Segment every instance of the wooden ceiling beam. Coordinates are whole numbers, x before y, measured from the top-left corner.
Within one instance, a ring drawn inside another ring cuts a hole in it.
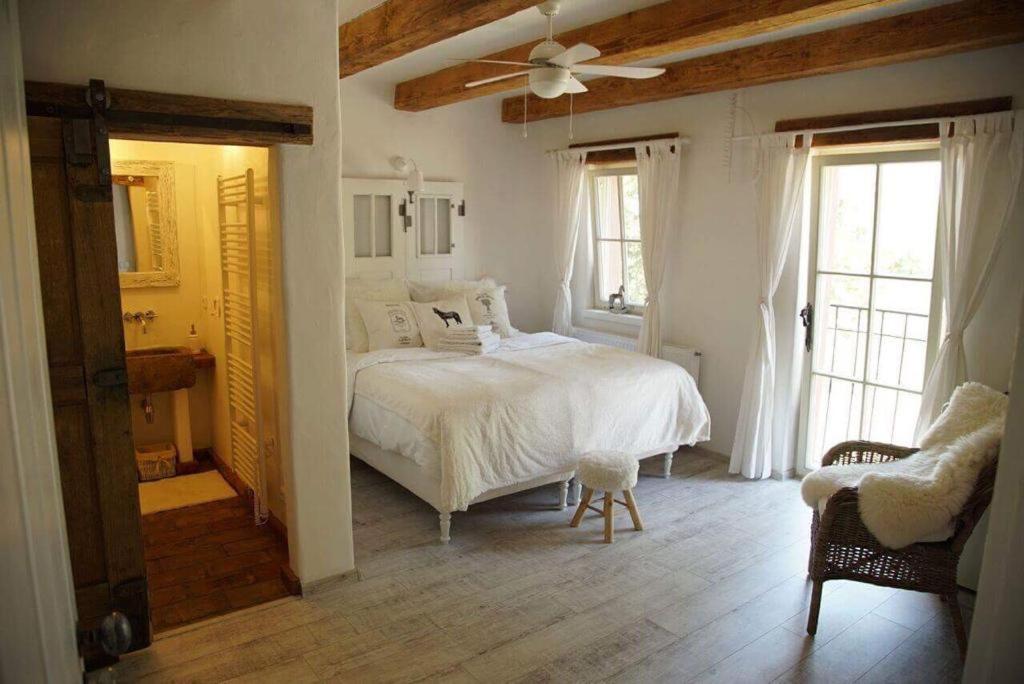
[[[567,47],[584,41],[598,48],[603,55],[592,63],[620,65],[748,37],[894,3],[898,0],[672,0],[559,34],[554,38]],[[418,111],[515,89],[522,86],[522,79],[503,81],[467,89],[465,83],[519,70],[518,68],[467,62],[398,84],[395,91],[394,107],[400,110]],[[483,59],[524,61],[542,36],[534,41],[487,55]]]
[[[1024,0],[963,0],[959,2],[863,23],[668,64],[664,76],[646,80],[603,78],[586,81],[588,92],[574,96],[573,111],[578,114],[705,93],[739,88],[935,57],[1024,41]],[[545,100],[530,95],[527,107],[528,120],[532,121],[569,115],[569,97]],[[522,96],[503,100],[502,119],[507,123],[521,123],[524,117]]]
[[[342,78],[470,30],[498,20],[536,5],[538,0],[387,0],[339,27],[339,73]]]

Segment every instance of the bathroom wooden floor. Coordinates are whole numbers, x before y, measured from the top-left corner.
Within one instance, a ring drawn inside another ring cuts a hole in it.
[[[285,543],[265,525],[258,527],[253,524],[251,505],[240,497],[142,516],[142,524],[150,594],[151,616],[154,630],[158,632],[209,617],[288,596],[289,591],[281,576],[281,566],[287,563],[287,549]]]

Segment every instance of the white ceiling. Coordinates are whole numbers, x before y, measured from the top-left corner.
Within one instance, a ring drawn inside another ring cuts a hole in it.
[[[546,29],[546,19],[535,9],[531,8],[492,23],[413,52],[350,77],[363,80],[376,86],[389,85],[433,72],[453,64],[450,58],[473,58],[542,38]],[[636,63],[640,65],[657,65],[792,36],[800,35],[952,2],[956,0],[904,0],[889,6],[812,24],[806,26],[763,34],[755,37],[671,55]],[[665,0],[563,0],[562,12],[555,18],[554,33],[590,24],[637,9],[660,3]],[[382,0],[341,0],[339,13],[342,24],[378,4]],[[505,95],[490,95],[490,99],[499,99]]]

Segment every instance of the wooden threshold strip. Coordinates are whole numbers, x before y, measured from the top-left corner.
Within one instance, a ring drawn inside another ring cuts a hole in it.
[[[313,109],[307,106],[244,101],[114,88],[108,88],[110,106],[105,115],[111,137],[174,142],[250,145],[296,144],[313,144]],[[92,111],[86,101],[87,86],[27,81],[25,87],[27,113],[31,116],[73,116],[92,117]]]
[[[784,120],[778,121],[775,126],[775,132],[803,131],[844,126],[858,126],[876,123],[883,123],[986,114],[1011,110],[1013,106],[1013,97],[999,97],[976,100],[927,105],[913,107]],[[939,139],[939,126],[936,122],[895,126],[884,126],[847,131],[837,131],[817,133],[813,136],[812,147],[935,140]]]

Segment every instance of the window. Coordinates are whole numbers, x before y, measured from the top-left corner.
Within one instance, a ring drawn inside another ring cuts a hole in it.
[[[926,370],[935,352],[938,325],[937,290],[933,283],[940,170],[935,149],[926,151],[824,156],[816,159],[813,166],[811,263],[809,289],[814,308],[813,344],[805,390],[804,440],[806,468],[817,467],[824,452],[836,443],[853,438],[908,445],[912,443]]]
[[[593,234],[595,247],[594,296],[595,308],[606,308],[611,295],[624,288],[625,305],[634,313],[641,313],[647,296],[642,263],[639,220],[639,202],[638,179],[635,167],[610,169],[599,169],[590,172]]]

